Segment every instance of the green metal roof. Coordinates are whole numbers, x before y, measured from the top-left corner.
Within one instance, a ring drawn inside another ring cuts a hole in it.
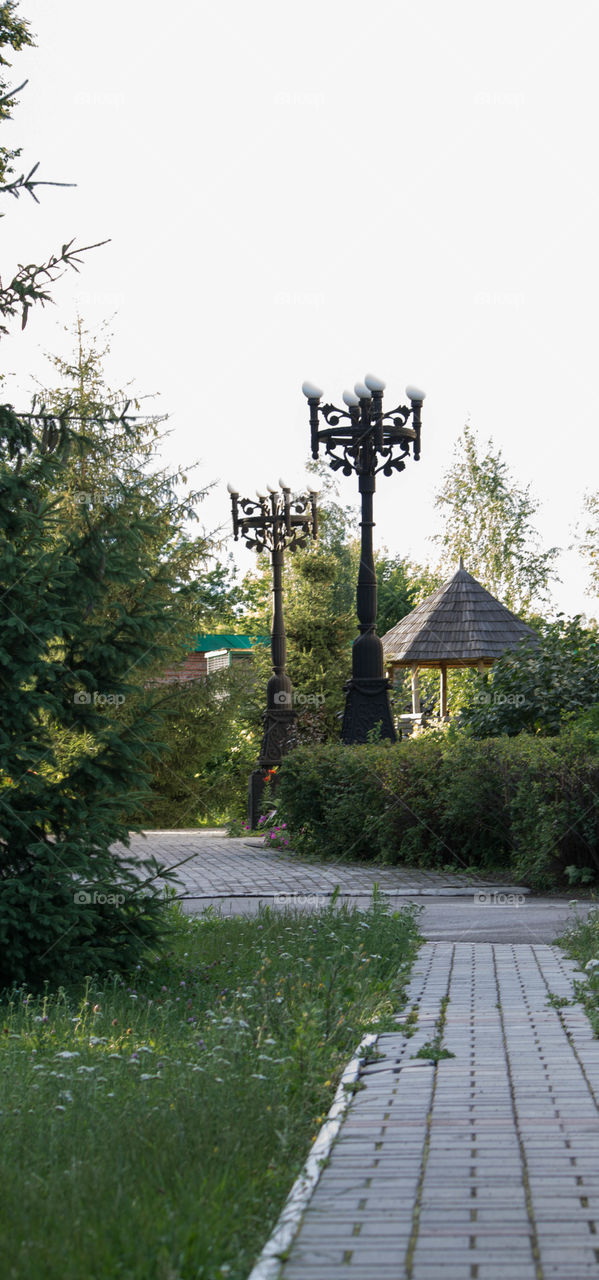
[[[250,650],[257,645],[270,643],[270,636],[258,635],[212,634],[201,634],[196,637],[195,652],[207,652],[220,649],[235,650]]]

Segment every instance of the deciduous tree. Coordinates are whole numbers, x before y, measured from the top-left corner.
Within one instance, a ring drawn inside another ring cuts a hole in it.
[[[495,452],[492,439],[482,449],[472,428],[466,426],[456,448],[455,460],[436,495],[435,504],[444,517],[444,532],[434,536],[441,553],[441,568],[447,575],[457,568],[460,555],[464,558],[465,567],[495,596],[510,609],[519,613],[528,613],[535,605],[547,603],[551,579],[555,577],[555,561],[559,547],[544,548],[533,521],[540,505],[532,495],[530,485],[521,487],[511,475],[500,449]]]

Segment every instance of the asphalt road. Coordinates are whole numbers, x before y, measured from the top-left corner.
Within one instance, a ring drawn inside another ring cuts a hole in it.
[[[528,943],[552,943],[577,914],[582,917],[599,904],[580,900],[575,909],[568,898],[544,898],[497,892],[490,890],[481,902],[482,894],[463,896],[423,897],[413,896],[396,899],[392,905],[399,907],[410,900],[422,908],[420,928],[426,940],[434,941]],[[209,907],[224,914],[255,915],[261,902],[275,911],[285,905],[271,900],[241,897],[196,898],[186,897],[181,904],[186,913],[196,914]],[[340,895],[340,899],[365,908],[370,902],[369,895]],[[287,904],[306,911],[314,908],[308,897],[305,902],[296,900]]]
[[[420,928],[428,941],[456,941],[520,943],[551,943],[577,915],[584,918],[594,904],[580,901],[575,909],[570,904],[570,899],[545,898],[522,895],[518,904],[503,901],[500,892],[495,898],[491,895],[488,902],[478,903],[475,898],[461,898],[413,899],[423,904]]]

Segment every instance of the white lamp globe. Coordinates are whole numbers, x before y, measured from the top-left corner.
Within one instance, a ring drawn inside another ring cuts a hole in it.
[[[364,383],[371,392],[384,392],[386,384],[383,380],[372,374],[367,374],[364,379]]]

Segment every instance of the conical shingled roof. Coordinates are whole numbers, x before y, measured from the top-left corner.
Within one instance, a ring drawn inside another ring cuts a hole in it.
[[[460,565],[455,575],[388,631],[382,638],[386,661],[394,663],[437,666],[441,663],[460,666],[484,661],[492,662],[508,649],[513,649],[525,638],[536,638],[536,633],[499,602]]]

